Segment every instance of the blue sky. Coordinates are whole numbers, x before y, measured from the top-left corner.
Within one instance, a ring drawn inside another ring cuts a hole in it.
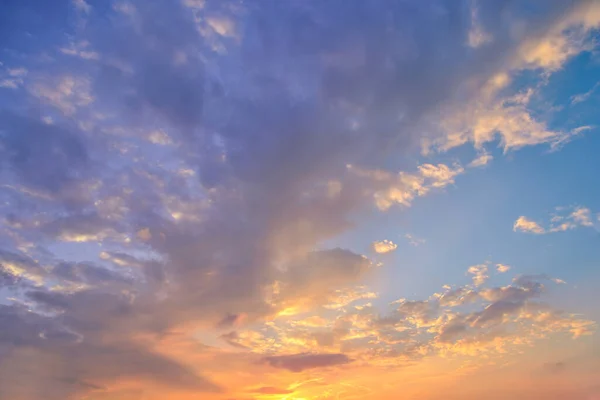
[[[45,2],[24,0],[0,4],[0,400],[69,399],[116,400],[192,399],[227,400],[398,399],[513,399],[596,400],[600,395],[596,376],[600,363],[597,329],[600,313],[595,297],[600,280],[600,189],[598,182],[600,59],[598,50],[600,3],[593,1],[396,1],[88,0]]]

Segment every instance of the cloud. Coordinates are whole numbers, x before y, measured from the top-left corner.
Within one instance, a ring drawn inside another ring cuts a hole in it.
[[[495,140],[498,135],[505,152],[526,146],[547,143],[553,147],[560,146],[576,134],[577,129],[566,131],[549,129],[544,121],[535,118],[535,114],[529,107],[529,102],[532,96],[536,95],[536,87],[531,87],[516,95],[506,95],[504,90],[508,87],[513,77],[526,70],[536,71],[546,78],[562,68],[569,59],[592,47],[592,33],[600,24],[596,4],[584,2],[571,6],[558,7],[555,11],[562,8],[562,15],[549,13],[539,18],[554,18],[554,25],[543,34],[535,34],[521,42],[514,50],[504,67],[497,70],[495,75],[488,76],[481,84],[479,93],[474,95],[464,103],[448,109],[441,117],[442,134],[433,141],[439,150],[447,150],[471,142],[479,149],[484,144]],[[504,31],[493,35],[487,34],[477,19],[483,10],[483,4],[478,3],[477,7],[472,7],[472,26],[469,38],[472,47],[502,47]],[[425,141],[425,151],[429,151],[430,138]]]
[[[3,279],[7,284],[16,283],[20,280],[26,280],[35,284],[39,284],[43,282],[47,274],[43,267],[39,265],[39,263],[27,255],[25,254],[8,251],[0,248],[0,269]]]
[[[384,241],[379,241],[373,242],[372,246],[374,251],[381,254],[391,252],[397,249],[397,245],[391,241],[387,240],[382,240]]]
[[[90,12],[91,10],[91,6],[84,0],[72,0],[72,2],[75,8],[82,12],[86,13],[86,14]]]
[[[584,93],[579,94],[571,96],[571,105],[574,105],[583,102],[587,101],[591,95],[595,92],[598,87],[600,87],[600,84],[596,83],[591,89]]]
[[[407,207],[411,206],[413,200],[417,197],[427,195],[433,189],[440,189],[455,183],[455,177],[463,173],[465,169],[459,165],[454,165],[450,167],[444,164],[423,164],[418,166],[416,173],[409,173],[401,171],[396,174],[387,171],[379,170],[367,170],[349,165],[348,168],[351,173],[357,176],[372,194],[376,205],[380,210],[384,211],[397,204]]]
[[[55,83],[41,83],[34,85],[31,89],[33,95],[55,107],[68,116],[72,115],[80,108],[87,106],[94,101],[91,91],[91,83],[85,78],[70,76],[64,76]]]
[[[493,362],[496,358],[523,351],[522,347],[530,345],[560,332],[570,334],[573,339],[590,334],[597,328],[594,322],[549,306],[542,300],[548,290],[547,283],[558,283],[557,279],[541,274],[537,275],[518,275],[507,286],[487,286],[485,282],[476,287],[469,285],[446,289],[444,293],[437,293],[424,300],[411,300],[401,299],[391,304],[391,308],[385,312],[368,304],[331,310],[335,314],[319,314],[317,309],[312,309],[310,319],[319,323],[305,323],[293,318],[279,319],[264,325],[256,325],[253,330],[244,332],[245,339],[236,334],[236,343],[243,343],[245,349],[254,351],[267,357],[275,357],[274,362],[281,362],[281,369],[289,359],[302,358],[306,354],[344,354],[347,358],[366,361],[374,365],[401,365],[408,362],[418,362],[427,357],[460,355],[479,358],[483,355]],[[291,352],[297,353],[293,356],[285,355]]]
[[[22,117],[8,112],[4,112],[1,119],[0,127],[3,133],[0,137],[0,152],[3,156],[3,160],[16,174],[23,182],[30,185],[34,188],[56,192],[74,184],[85,172],[89,159],[85,141],[79,135],[67,128],[46,124],[34,118]]]
[[[540,234],[545,233],[545,231],[539,224],[534,221],[530,220],[526,216],[521,216],[514,222],[513,229],[515,232],[518,231],[529,233]]]
[[[483,153],[469,163],[467,167],[481,167],[486,165],[493,160],[493,156],[487,153]]]
[[[557,213],[553,214],[548,227],[544,228],[535,222],[530,220],[526,217],[522,216],[515,222],[513,230],[538,234],[559,232],[571,230],[580,227],[593,227],[598,229],[598,219],[595,220],[594,216],[590,209],[582,206],[576,206],[574,207],[556,207]]]
[[[347,364],[353,361],[344,354],[316,354],[302,353],[299,354],[265,357],[264,361],[273,367],[277,368],[286,369],[293,372],[300,372],[309,369],[329,367]]]
[[[511,268],[510,266],[503,264],[496,264],[496,270],[500,273],[504,273],[508,272]]]
[[[473,282],[475,286],[480,286],[490,277],[487,275],[488,269],[487,265],[483,264],[479,264],[481,265],[477,265],[469,267],[468,272],[469,274],[473,275]]]
[[[480,3],[475,10],[460,3],[355,2],[278,3],[277,7],[233,2],[112,2],[100,8],[79,0],[51,8],[44,2],[10,4],[0,17],[2,47],[21,64],[2,75],[4,113],[0,117],[0,162],[2,169],[2,210],[12,220],[0,239],[14,248],[2,253],[1,283],[10,289],[11,303],[0,311],[10,331],[0,336],[0,397],[25,399],[82,397],[99,390],[132,399],[154,383],[182,394],[219,391],[221,386],[205,378],[218,362],[189,362],[188,358],[209,350],[167,356],[164,342],[174,331],[198,341],[213,335],[234,346],[237,365],[252,357],[265,357],[265,364],[293,371],[347,364],[356,356],[376,362],[414,360],[436,350],[437,342],[415,343],[419,335],[436,335],[451,318],[442,308],[498,300],[514,291],[511,308],[502,303],[453,320],[458,328],[445,328],[446,335],[465,340],[443,352],[483,349],[495,340],[509,340],[485,329],[499,319],[521,318],[534,290],[516,286],[480,294],[481,287],[456,289],[437,298],[397,302],[388,315],[377,315],[366,302],[377,296],[361,284],[376,269],[366,257],[348,250],[323,245],[353,227],[356,215],[374,205],[379,211],[411,206],[419,198],[453,185],[465,169],[459,164],[431,160],[405,168],[389,167],[389,155],[405,167],[419,143],[428,140],[432,151],[444,151],[470,141],[478,149],[499,136],[505,150],[542,143],[560,143],[574,132],[553,130],[529,111],[529,99],[537,93],[499,94],[523,68],[553,71],[583,47],[574,37],[561,41],[566,28],[583,22],[584,33],[597,25],[591,13],[573,12],[559,2],[544,4],[528,24],[520,25],[518,4]],[[278,325],[316,310],[341,316],[325,326],[297,325],[289,332]],[[543,327],[583,334],[592,330],[590,323],[552,313]],[[264,332],[252,333],[251,324],[264,324]],[[66,16],[78,9],[76,27]],[[583,213],[568,220],[582,225]],[[529,323],[540,316],[530,309]],[[232,353],[215,355],[220,362]]]

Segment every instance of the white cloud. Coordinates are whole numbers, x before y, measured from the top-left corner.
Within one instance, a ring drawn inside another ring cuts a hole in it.
[[[593,226],[593,223],[591,217],[591,213],[589,209],[584,207],[578,207],[577,209],[570,214],[570,218],[571,218],[577,223],[580,225],[585,226]]]
[[[496,264],[496,270],[500,273],[504,273],[508,272],[511,268],[510,266],[503,264]]]
[[[377,253],[383,254],[384,253],[388,253],[393,251],[397,249],[397,244],[396,244],[389,240],[384,240],[382,241],[377,241],[372,243],[373,250]]]
[[[518,231],[537,234],[542,234],[546,232],[539,224],[534,221],[530,220],[526,216],[521,216],[514,222],[513,229],[515,232]]]
[[[447,108],[439,118],[442,134],[435,138],[427,138],[423,140],[424,153],[428,151],[431,143],[438,151],[446,151],[471,141],[479,149],[486,143],[499,139],[505,152],[527,146],[542,144],[550,144],[553,148],[565,143],[582,130],[578,128],[569,130],[553,129],[549,128],[544,120],[534,117],[528,105],[530,100],[537,92],[531,87],[516,95],[506,95],[501,90],[507,88],[514,76],[525,70],[535,70],[543,80],[535,85],[543,85],[551,74],[563,67],[566,62],[574,56],[592,48],[590,36],[592,30],[600,25],[600,3],[591,2],[578,5],[566,14],[549,30],[541,35],[533,35],[521,44],[505,68],[489,78],[480,91],[466,100]],[[472,47],[478,47],[490,40],[491,36],[487,35],[477,20],[477,6],[471,9],[472,17],[472,27],[469,37],[469,42]],[[573,104],[585,100],[596,87],[589,92],[575,96],[571,100]],[[479,166],[476,162],[471,166]]]
[[[371,188],[376,205],[380,210],[384,211],[397,204],[410,207],[415,197],[423,196],[429,193],[433,189],[439,189],[455,183],[455,177],[464,172],[464,168],[457,164],[450,167],[444,164],[423,164],[417,167],[418,171],[414,173],[409,173],[402,171],[395,174],[384,170],[367,170],[349,165],[348,170],[360,178],[366,178],[365,185]]]
[[[487,275],[488,271],[488,269],[487,265],[483,264],[478,264],[480,265],[476,265],[469,267],[468,272],[469,274],[473,275],[473,283],[475,286],[479,286],[483,285],[488,278],[489,276]]]
[[[486,152],[484,152],[477,157],[468,164],[468,167],[479,167],[487,165],[487,164],[493,160],[493,156]]]
[[[236,26],[234,21],[228,18],[220,17],[209,17],[206,21],[211,28],[218,34],[222,36],[227,36],[232,37],[236,35]]]
[[[537,223],[528,219],[527,217],[521,216],[515,223],[513,227],[515,231],[519,231],[538,234],[556,232],[561,232],[574,229],[578,227],[596,227],[600,226],[594,221],[594,217],[589,208],[579,206],[574,207],[557,207],[556,209],[559,213],[553,214],[548,227],[544,228]],[[564,211],[566,210],[573,210],[565,215]]]

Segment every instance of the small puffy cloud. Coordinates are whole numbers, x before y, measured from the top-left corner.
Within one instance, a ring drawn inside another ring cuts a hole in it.
[[[488,271],[488,267],[484,264],[479,264],[481,265],[475,265],[468,268],[468,273],[472,275],[473,275],[473,283],[475,286],[479,286],[483,285],[488,278],[489,276],[487,275]]]
[[[584,207],[578,207],[570,214],[570,218],[572,218],[574,222],[580,224],[578,225],[587,226],[593,226],[592,218],[591,213],[589,209]]]
[[[263,360],[272,367],[284,369],[294,372],[301,372],[305,370],[319,368],[329,367],[347,364],[353,361],[349,357],[343,354],[321,354],[301,353],[299,354],[265,357]]]
[[[372,243],[372,247],[375,252],[380,254],[387,253],[391,252],[397,249],[397,244],[396,244],[389,240],[385,240],[381,241],[377,241]]]
[[[500,273],[504,273],[508,272],[511,268],[510,266],[503,264],[496,264],[496,270]]]
[[[520,216],[515,222],[513,226],[513,231],[517,232],[518,231],[524,232],[528,233],[541,234],[545,233],[545,230],[536,222],[531,220],[524,216]]]
[[[578,206],[574,207],[556,207],[557,213],[553,214],[549,226],[546,228],[522,215],[514,224],[513,230],[537,234],[560,232],[571,230],[580,227],[600,227],[593,214],[589,208]]]

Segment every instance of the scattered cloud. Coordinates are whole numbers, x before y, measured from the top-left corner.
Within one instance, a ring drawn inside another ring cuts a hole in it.
[[[496,270],[500,273],[504,273],[508,272],[511,268],[510,266],[503,264],[496,264]]]
[[[388,253],[393,251],[397,249],[397,244],[396,244],[389,240],[382,240],[384,241],[379,241],[373,242],[372,246],[374,251],[379,254]]]
[[[539,234],[566,231],[581,227],[593,227],[598,228],[600,220],[588,208],[579,206],[573,207],[557,207],[551,219],[548,227],[544,228],[535,222],[530,220],[523,216],[519,217],[515,223],[513,230],[522,232]]]
[[[469,274],[473,275],[473,284],[476,286],[480,286],[484,284],[485,282],[489,277],[487,274],[488,273],[488,269],[487,265],[483,264],[479,264],[481,265],[476,265],[469,267],[468,272]]]
[[[515,222],[513,226],[513,231],[517,232],[518,231],[524,232],[528,233],[541,234],[545,233],[545,231],[537,222],[530,220],[524,216],[520,216]]]

